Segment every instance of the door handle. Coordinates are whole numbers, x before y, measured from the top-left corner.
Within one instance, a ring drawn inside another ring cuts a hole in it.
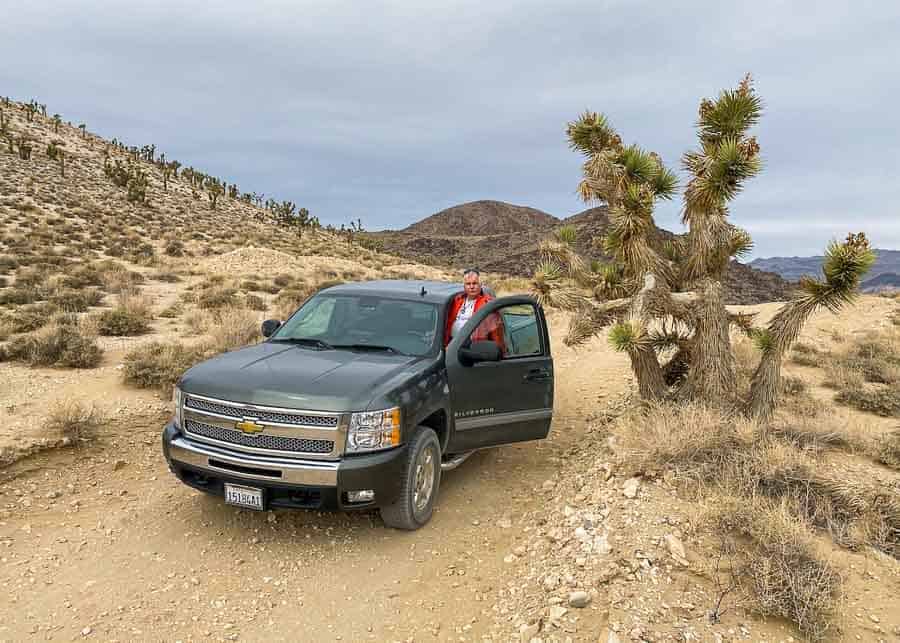
[[[550,374],[548,370],[544,369],[531,369],[523,378],[524,381],[545,381],[550,379]]]

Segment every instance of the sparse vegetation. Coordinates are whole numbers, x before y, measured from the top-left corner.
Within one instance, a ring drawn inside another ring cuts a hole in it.
[[[179,343],[150,342],[135,349],[125,356],[123,373],[125,382],[141,388],[152,388],[168,394],[180,377],[189,367],[207,357],[204,349],[185,346]]]
[[[57,434],[69,439],[76,446],[95,437],[97,430],[105,421],[103,414],[93,405],[87,405],[77,400],[69,399],[57,403],[51,410],[46,423],[46,428],[49,432]]]
[[[122,296],[117,306],[110,310],[102,312],[97,319],[97,327],[100,334],[110,336],[130,336],[144,334],[150,330],[150,324],[153,318],[151,304],[149,300],[143,297],[135,296]]]
[[[76,368],[91,368],[98,365],[102,356],[102,351],[96,343],[96,336],[87,326],[70,317],[58,317],[46,326],[32,333],[13,337],[5,347],[0,347],[0,360],[14,360],[23,361],[33,366],[62,366]]]

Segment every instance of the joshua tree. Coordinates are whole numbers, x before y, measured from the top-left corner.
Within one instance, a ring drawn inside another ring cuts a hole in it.
[[[61,148],[57,150],[57,156],[60,163],[61,172],[61,176],[65,178],[65,151]]]
[[[168,180],[172,173],[172,168],[167,164],[162,165],[162,172],[164,188],[164,191],[168,192],[167,191]]]
[[[78,127],[81,131],[83,139],[84,138],[86,137],[86,124],[82,123],[78,125]]]
[[[58,156],[60,151],[59,146],[57,141],[51,141],[48,145],[46,151],[47,157],[53,160],[56,160]]]
[[[206,181],[206,188],[209,201],[212,210],[216,210],[218,198],[224,193],[224,189],[221,183],[216,179],[209,177]]]
[[[129,202],[140,203],[146,203],[146,193],[148,186],[148,181],[146,173],[137,166],[130,167],[130,173],[126,187],[127,189],[127,198]]]
[[[58,114],[54,114],[52,118],[53,122],[54,129],[54,133],[58,133],[62,120],[60,114],[56,113]]]
[[[20,135],[17,142],[19,157],[23,160],[29,160],[31,156],[32,148],[31,143],[29,139],[25,137]]]
[[[26,104],[25,108],[27,115],[27,122],[33,122],[33,118],[38,109],[37,103],[33,100]]]
[[[0,131],[1,131],[5,130],[6,126],[6,122],[4,117],[4,113],[2,109],[0,109]]]
[[[736,389],[735,366],[729,332],[734,325],[752,337],[763,354],[744,408],[754,416],[767,420],[775,405],[782,358],[810,314],[820,306],[835,312],[849,301],[874,258],[863,235],[850,235],[844,243],[833,243],[827,250],[823,280],[804,279],[799,296],[785,305],[766,328],[753,328],[751,315],[730,314],[725,306],[722,283],[730,259],[744,255],[753,246],[749,234],[728,221],[728,204],[761,168],[758,142],[748,133],[761,117],[761,102],[748,75],[736,89],[724,91],[714,100],[701,100],[698,123],[699,148],[683,154],[682,165],[690,177],[684,193],[683,223],[689,228],[686,235],[666,244],[656,241],[653,208],[656,200],[673,198],[678,180],[656,155],[635,145],[626,146],[602,114],[587,112],[566,128],[571,146],[586,156],[579,191],[585,201],[606,203],[611,223],[602,241],[604,250],[614,261],[590,271],[573,249],[574,230],[562,230],[541,246],[543,258],[532,283],[536,297],[549,304],[575,310],[566,343],[579,344],[612,323],[609,338],[615,348],[628,353],[643,399],[697,399],[716,404],[734,405],[743,402]],[[566,278],[593,289],[593,297],[584,297],[573,286],[565,286]]]

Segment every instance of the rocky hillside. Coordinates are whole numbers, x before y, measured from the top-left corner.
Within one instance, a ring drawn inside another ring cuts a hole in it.
[[[458,269],[476,266],[485,270],[524,276],[530,275],[538,261],[538,244],[559,225],[573,225],[577,232],[577,249],[583,256],[600,260],[609,259],[591,242],[604,234],[609,224],[606,206],[591,208],[563,220],[536,209],[494,201],[475,201],[444,210],[402,230],[370,233],[383,241],[386,252],[437,265],[448,265]],[[789,296],[790,286],[776,274],[754,269],[733,261],[726,280],[729,303],[746,304],[782,300]],[[657,243],[673,237],[673,233],[660,229],[657,233]]]

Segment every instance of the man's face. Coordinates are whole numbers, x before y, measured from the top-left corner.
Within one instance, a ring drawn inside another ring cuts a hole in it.
[[[468,298],[475,298],[481,294],[481,287],[479,274],[474,273],[470,273],[464,276],[464,286],[465,292]]]

